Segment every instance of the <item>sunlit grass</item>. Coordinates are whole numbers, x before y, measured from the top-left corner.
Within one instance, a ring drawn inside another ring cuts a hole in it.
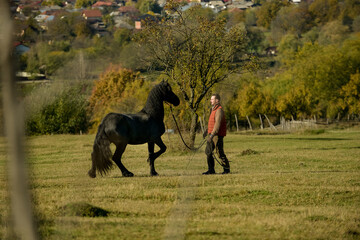
[[[170,146],[182,144],[178,135],[163,138],[170,149],[156,161],[156,168],[160,176],[150,178],[146,145],[128,146],[123,157],[123,164],[136,175],[132,178],[123,178],[119,169],[115,168],[106,176],[93,179],[86,176],[91,164],[90,157],[94,135],[73,136],[68,135],[41,136],[28,138],[27,147],[36,212],[39,220],[39,228],[44,239],[190,239],[355,239],[360,237],[360,129],[355,128],[348,130],[309,132],[271,135],[239,134],[231,134],[225,138],[225,151],[231,163],[231,175],[201,176],[206,169],[204,147],[196,154],[176,149],[172,150]],[[109,212],[107,217],[86,217],[72,216],[64,212],[64,207],[75,203],[86,203],[100,208]],[[0,142],[0,180],[2,197],[6,195],[5,147],[3,138]],[[5,236],[8,214],[8,204],[5,196],[0,201],[2,226],[0,236]],[[222,168],[216,164],[216,171],[221,174]],[[197,144],[201,141],[199,135]]]

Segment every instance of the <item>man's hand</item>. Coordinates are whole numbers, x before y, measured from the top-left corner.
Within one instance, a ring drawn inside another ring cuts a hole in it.
[[[211,143],[214,136],[214,135],[211,134],[207,136],[207,142]]]

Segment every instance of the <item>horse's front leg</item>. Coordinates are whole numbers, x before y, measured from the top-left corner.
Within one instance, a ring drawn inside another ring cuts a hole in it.
[[[155,169],[155,164],[154,166],[155,159],[159,157],[161,154],[165,152],[167,147],[165,145],[162,141],[160,137],[159,139],[158,139],[154,142],[149,142],[148,145],[149,156],[148,161],[150,165],[150,174],[153,176],[157,176],[158,174]],[[155,144],[159,146],[160,148],[160,150],[155,153],[154,152],[154,146]]]
[[[153,142],[149,142],[148,145],[148,149],[149,157],[147,161],[149,162],[150,168],[150,174],[153,176],[157,176],[158,174],[155,169],[154,163],[155,157],[154,149],[155,143]]]

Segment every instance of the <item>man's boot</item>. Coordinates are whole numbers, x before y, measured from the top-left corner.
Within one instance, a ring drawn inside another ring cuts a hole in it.
[[[229,174],[230,172],[230,167],[228,159],[226,157],[221,159],[223,164],[223,168],[224,170],[222,174]]]
[[[215,170],[214,168],[215,164],[214,159],[212,156],[208,156],[207,159],[208,167],[208,171],[207,171],[201,174],[206,175],[215,174]]]
[[[208,171],[202,173],[203,175],[207,175],[216,174],[216,173],[214,169],[211,170],[210,168]]]

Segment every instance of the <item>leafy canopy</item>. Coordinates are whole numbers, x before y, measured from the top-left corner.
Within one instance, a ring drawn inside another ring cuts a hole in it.
[[[139,111],[144,104],[147,96],[148,85],[140,75],[128,69],[121,68],[121,67],[112,66],[103,73],[98,81],[96,81],[91,95],[89,99],[90,109],[92,116],[91,120],[96,128],[102,119],[107,113],[114,112],[130,112]]]
[[[229,29],[226,28],[226,22],[222,19],[213,20],[195,14],[200,10],[200,6],[194,7],[184,12],[178,10],[179,4],[170,1],[166,6],[167,10],[178,17],[170,17],[163,19],[159,22],[147,21],[145,27],[138,35],[136,39],[145,49],[147,52],[145,60],[152,63],[153,67],[164,69],[163,73],[170,79],[174,81],[181,92],[190,110],[195,113],[199,107],[206,93],[217,83],[221,82],[231,73],[233,61],[235,57],[239,52],[243,52],[247,42],[245,27],[241,24],[236,25]]]

